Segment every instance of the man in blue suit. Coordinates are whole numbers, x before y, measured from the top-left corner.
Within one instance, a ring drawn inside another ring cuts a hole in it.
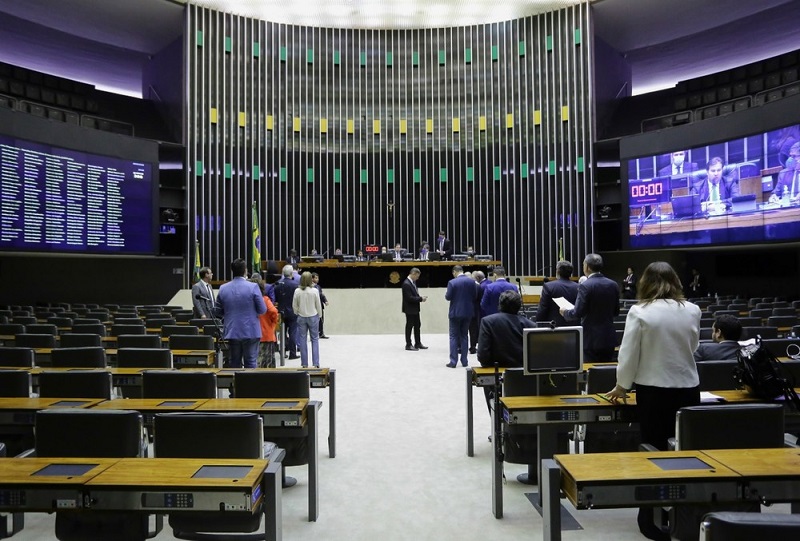
[[[556,270],[557,280],[547,282],[543,286],[536,318],[536,322],[554,322],[557,327],[568,326],[567,322],[560,313],[558,307],[553,299],[563,297],[574,305],[576,301],[578,292],[578,283],[571,280],[573,269],[571,262],[562,260],[557,263]]]
[[[299,286],[299,279],[294,278],[294,269],[289,263],[282,268],[282,278],[275,284],[275,294],[279,310],[285,331],[285,347],[289,352],[288,358],[292,360],[298,358],[297,351],[297,327],[298,323],[297,316],[293,310],[292,305],[295,291]]]
[[[568,321],[580,320],[583,328],[584,362],[609,362],[613,360],[616,343],[616,333],[614,325],[614,318],[619,312],[619,289],[617,283],[602,275],[603,261],[601,255],[592,253],[587,255],[583,263],[584,274],[588,277],[578,288],[577,298],[573,308],[569,310],[560,309],[560,314]]]
[[[500,296],[504,291],[513,290],[517,290],[517,287],[509,282],[506,277],[504,268],[499,266],[494,268],[495,280],[485,288],[481,302],[481,316],[484,317],[497,313],[499,310],[499,302]]]
[[[245,278],[247,271],[247,262],[239,257],[231,263],[233,280],[221,286],[217,298],[217,315],[224,318],[224,338],[229,346],[229,367],[234,368],[256,368],[257,364],[258,350],[261,337],[261,330],[259,315],[266,313],[266,306],[259,286]]]
[[[449,312],[449,353],[450,361],[446,366],[453,368],[457,366],[459,350],[461,354],[461,364],[466,367],[468,363],[468,335],[469,325],[474,313],[474,303],[478,295],[479,287],[470,274],[464,274],[462,266],[456,265],[453,269],[453,279],[448,282],[447,290],[445,296],[446,300],[450,301]]]

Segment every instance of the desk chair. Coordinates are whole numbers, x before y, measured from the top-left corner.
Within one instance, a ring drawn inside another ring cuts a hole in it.
[[[15,346],[11,347],[0,347],[0,366],[8,367],[31,368],[34,366],[35,355],[33,348]]]
[[[31,378],[30,373],[26,370],[0,370],[0,397],[7,397],[22,398],[30,396],[31,384]]]
[[[701,326],[699,334],[699,338],[702,342],[704,340],[708,341],[712,340],[712,332],[713,332],[712,328],[702,328]]]
[[[711,360],[696,363],[697,370],[699,378],[701,391],[730,390],[736,389],[738,384],[734,377],[733,372],[738,364],[738,360]]]
[[[97,318],[83,317],[79,317],[73,319],[73,325],[86,325],[93,324],[91,325],[100,324],[104,322]]]
[[[153,318],[149,317],[145,319],[145,326],[148,328],[161,328],[165,325],[176,325],[176,319],[170,316],[165,317],[157,317]]]
[[[677,450],[772,448],[784,447],[784,407],[780,404],[747,403],[749,404],[705,405],[681,408],[676,415],[676,438],[669,444]],[[760,504],[756,503],[721,505],[700,505],[674,506],[670,512],[670,529],[673,536],[684,541],[697,539],[700,525],[705,514],[712,511],[737,511],[756,512],[760,510]]]
[[[195,371],[159,370],[148,371],[142,373],[143,380],[142,393],[142,398],[165,398],[180,399],[185,398],[190,399],[217,398],[217,378],[215,372]]]
[[[112,377],[110,372],[103,370],[85,370],[51,371],[44,370],[39,375],[39,396],[47,398],[97,398],[110,400],[112,391]]]
[[[165,325],[161,327],[161,337],[169,337],[173,335],[199,335],[199,328],[195,326],[189,325],[174,325]]]
[[[308,373],[303,371],[268,371],[262,372],[243,371],[234,373],[233,388],[233,396],[240,398],[310,398],[310,378]],[[286,436],[286,429],[265,429],[265,438],[275,443],[279,447],[286,450],[286,455],[283,461],[284,467],[308,464],[309,458],[307,440],[308,426],[301,427],[291,436]],[[297,480],[284,474],[283,487],[293,486]]]
[[[772,316],[772,308],[770,307],[768,308],[759,308],[751,309],[749,313],[750,317],[759,317],[762,321],[768,317]]]
[[[714,314],[715,317],[723,315],[731,315],[736,317],[740,316],[739,315],[740,310],[736,309],[737,310],[733,309],[728,308],[728,309],[717,310]]]
[[[273,444],[265,445],[262,420],[259,415],[252,413],[207,413],[186,412],[182,413],[158,413],[154,419],[154,456],[161,458],[270,458],[269,469],[277,474],[283,452]],[[261,513],[238,513],[231,511],[216,513],[197,514],[176,512],[169,515],[169,524],[173,529],[173,535],[180,539],[224,539],[226,537],[207,535],[211,533],[255,532],[259,529],[264,507]],[[245,537],[251,539],[264,539],[263,533]],[[273,487],[265,497],[270,498],[273,491],[278,491],[278,487]],[[235,539],[243,539],[238,534]]]
[[[205,333],[205,327],[210,326],[209,334],[211,334],[211,330],[215,330],[214,325],[214,319],[194,318],[189,321],[189,325],[195,326],[199,328],[201,332]]]
[[[773,327],[792,327],[798,324],[798,318],[796,314],[794,315],[774,315],[767,318],[767,325]]]
[[[176,320],[176,323],[189,323],[194,317],[193,311],[178,311],[173,314]]]
[[[151,334],[152,335],[132,334],[126,334],[117,336],[117,349],[130,348],[161,348],[161,341],[160,336]]]
[[[170,350],[214,350],[214,340],[213,336],[199,335],[180,335],[174,334],[169,336],[169,340],[168,342]]]
[[[729,304],[728,309],[729,310],[734,310],[738,312],[745,311],[749,310],[748,304],[743,302],[741,303],[735,303]]]
[[[36,317],[31,315],[16,315],[11,318],[12,323],[25,325],[36,324],[38,321]]]
[[[101,347],[75,347],[73,348],[56,348],[51,351],[51,363],[53,368],[107,368],[107,362],[105,350]]]
[[[19,334],[25,333],[25,325],[14,323],[2,323],[0,326],[0,335],[9,335],[13,336]]]
[[[31,334],[26,332],[15,336],[15,345],[20,347],[43,348],[55,348],[57,344],[56,336],[52,334]]]
[[[138,326],[144,324],[143,320],[135,315],[128,314],[124,314],[117,317],[115,316],[113,320],[114,324],[123,325],[136,325]]]
[[[50,334],[54,336],[58,335],[58,330],[56,325],[52,324],[31,324],[26,326],[25,332],[31,334]]]
[[[800,538],[800,515],[780,514],[725,512],[711,512],[704,517],[700,527],[700,539],[704,541],[751,541],[757,539],[768,539],[772,541],[794,541]]]
[[[88,333],[65,333],[60,336],[59,344],[61,348],[68,347],[102,347],[102,342],[100,334]]]
[[[746,326],[761,326],[763,322],[762,318],[745,316],[738,318],[740,323],[743,327]]]
[[[797,310],[793,307],[775,307],[772,311],[772,316],[797,316]]]
[[[138,411],[65,409],[38,410],[35,420],[36,439],[35,454],[39,457],[82,457],[115,458],[144,457],[146,451],[142,416]],[[162,529],[161,516],[157,517],[155,531],[149,531],[148,516],[138,513],[111,512],[97,513],[56,512],[55,537],[61,541],[106,541],[110,539],[129,541],[140,541],[154,536]]]
[[[54,325],[58,328],[71,328],[73,321],[72,317],[68,317],[61,315],[57,315],[52,317],[47,318],[47,323]]]
[[[73,325],[71,329],[72,333],[83,334],[96,334],[104,338],[107,334],[105,325],[101,323],[76,323],[80,320],[74,320]]]
[[[111,336],[117,337],[121,335],[142,335],[146,334],[146,329],[143,323],[137,324],[111,324],[110,335]]]
[[[168,349],[156,347],[150,348],[121,348],[117,350],[117,366],[121,368],[158,368],[169,369],[173,368],[173,361],[172,352]]]
[[[636,451],[641,441],[638,424],[630,423],[598,423],[590,425],[586,425],[584,435],[584,453],[601,452],[613,452]],[[591,396],[598,393],[605,393],[613,389],[616,384],[616,365],[607,365],[603,366],[591,366],[587,372],[587,394]]]
[[[763,339],[774,339],[778,338],[778,332],[777,327],[771,326],[763,326],[751,327],[743,326],[741,340],[747,340],[760,335]]]

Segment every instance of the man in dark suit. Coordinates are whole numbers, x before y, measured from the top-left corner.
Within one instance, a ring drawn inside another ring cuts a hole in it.
[[[697,166],[694,162],[685,162],[686,152],[682,150],[670,153],[670,165],[667,166],[659,170],[659,177],[670,176],[676,176],[688,173],[694,172],[697,170]]]
[[[291,249],[287,258],[286,263],[296,269],[299,267],[300,262],[300,258],[297,253],[296,249]]]
[[[416,286],[416,282],[420,275],[420,270],[415,267],[410,270],[409,275],[402,285],[402,311],[406,316],[405,336],[406,340],[406,345],[405,349],[409,351],[416,351],[420,349],[429,349],[423,345],[422,346],[420,332],[421,325],[420,316],[420,303],[427,301],[427,296],[420,296]],[[415,343],[412,347],[411,337],[412,329],[414,333]]]
[[[510,368],[522,366],[523,358],[523,328],[535,328],[536,324],[527,318],[518,314],[522,304],[521,296],[516,290],[509,290],[502,293],[499,300],[499,312],[483,318],[481,320],[477,357],[482,366],[492,366],[496,363],[501,367]]]
[[[619,288],[617,283],[602,275],[603,259],[599,254],[592,253],[587,255],[583,263],[583,269],[587,279],[579,285],[577,297],[574,308],[568,310],[560,309],[561,315],[568,321],[580,320],[583,330],[584,362],[609,362],[613,360],[616,343],[616,333],[614,325],[614,318],[619,312]]]
[[[493,314],[498,312],[498,304],[500,296],[504,291],[510,290],[517,291],[517,287],[509,282],[506,277],[504,267],[494,267],[494,281],[485,287],[480,305],[482,317]]]
[[[216,310],[218,316],[224,318],[224,333],[223,338],[228,342],[231,368],[257,368],[259,343],[262,335],[259,315],[265,313],[267,309],[260,286],[246,279],[247,263],[244,259],[238,258],[231,263],[231,270],[233,279],[220,287],[217,301]]]
[[[452,250],[451,243],[450,239],[447,239],[444,230],[439,231],[437,238],[435,242],[435,251],[440,254],[442,259],[449,259],[452,254]]]
[[[297,317],[292,306],[294,294],[295,290],[299,287],[299,282],[293,278],[294,270],[291,264],[286,264],[282,270],[282,278],[275,284],[275,294],[277,303],[277,307],[281,316],[281,320],[284,324],[286,341],[285,347],[289,352],[289,359],[298,359],[296,338],[297,328]]]
[[[484,272],[480,271],[473,271],[473,277],[478,287],[478,294],[475,299],[474,306],[474,311],[469,328],[470,354],[474,354],[477,353],[477,347],[481,318],[480,303],[485,290],[484,283],[487,281]]]
[[[732,196],[738,195],[736,188],[728,184],[723,177],[723,169],[724,165],[722,159],[718,157],[715,157],[710,159],[707,165],[707,178],[693,187],[694,192],[700,195],[701,209],[710,212],[720,212],[726,210],[728,202]]]
[[[193,313],[195,318],[209,319],[212,318],[212,311],[214,307],[215,299],[210,281],[213,277],[213,273],[209,267],[203,267],[199,269],[199,275],[200,279],[192,286],[191,293],[193,305]]]
[[[575,304],[577,298],[578,284],[570,279],[573,272],[573,267],[570,261],[559,261],[556,266],[556,270],[557,280],[547,282],[543,286],[536,318],[536,322],[555,322],[555,325],[559,327],[568,325],[567,321],[562,317],[556,304],[553,298],[563,297],[571,303]]]
[[[789,151],[789,156],[786,161],[785,169],[779,173],[775,187],[769,199],[769,203],[776,203],[781,202],[784,192],[788,195],[790,204],[796,204],[800,199],[800,141],[792,145]]]
[[[479,292],[479,286],[469,274],[464,274],[461,265],[455,265],[452,272],[454,277],[448,282],[445,299],[450,301],[449,312],[449,359],[448,367],[455,368],[458,363],[458,354],[461,353],[461,363],[465,368],[468,364],[468,336],[469,324],[474,312],[474,304]]]
[[[740,349],[738,341],[741,337],[742,331],[742,327],[740,321],[734,316],[728,314],[717,316],[712,327],[712,338],[713,342],[701,342],[694,354],[695,361],[720,360],[735,360]]]
[[[396,243],[396,244],[393,251],[392,252],[392,257],[394,261],[402,261],[403,257],[403,251],[400,243]]]

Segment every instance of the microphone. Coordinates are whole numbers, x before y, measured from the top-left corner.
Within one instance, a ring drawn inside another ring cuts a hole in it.
[[[203,300],[208,302],[212,302],[211,299],[200,294],[196,294],[195,297],[195,299],[199,300]]]
[[[544,266],[536,271],[537,275],[540,275],[541,272],[547,271],[552,269],[552,266]]]

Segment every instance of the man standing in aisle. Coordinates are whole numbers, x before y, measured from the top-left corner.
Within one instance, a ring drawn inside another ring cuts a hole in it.
[[[554,322],[557,327],[567,326],[568,324],[559,312],[559,308],[555,303],[554,298],[563,297],[571,303],[575,304],[577,297],[578,287],[578,283],[571,280],[571,275],[574,269],[570,261],[559,261],[556,266],[556,274],[558,279],[554,281],[550,281],[544,284],[541,295],[536,317],[536,322]]]
[[[294,269],[289,263],[283,267],[282,271],[283,277],[275,284],[275,294],[284,329],[285,342],[284,346],[289,352],[289,359],[298,359],[296,338],[297,328],[297,317],[293,310],[292,306],[294,294],[299,285],[299,280],[294,279]]]
[[[498,312],[499,308],[499,299],[501,294],[505,291],[512,290],[516,291],[517,287],[509,282],[506,277],[504,268],[499,266],[494,268],[495,281],[488,285],[484,291],[481,303],[481,316],[484,317]]]
[[[420,270],[413,266],[407,278],[402,285],[402,312],[405,313],[406,319],[405,333],[406,345],[405,349],[409,351],[415,351],[428,348],[421,343],[420,328],[421,328],[420,311],[420,303],[427,301],[427,296],[420,296],[417,288],[416,283],[420,275]],[[412,347],[411,337],[412,329],[414,333],[415,344]]]
[[[448,283],[445,299],[450,301],[449,312],[449,360],[448,367],[455,368],[458,363],[458,356],[460,352],[462,366],[466,367],[468,363],[468,335],[469,325],[474,312],[474,303],[478,295],[479,287],[470,274],[463,274],[463,268],[459,265],[455,265],[452,272],[454,277]]]
[[[318,290],[322,308],[322,314],[319,320],[319,339],[328,339],[330,336],[325,335],[323,330],[324,318],[324,312],[329,303],[328,299],[324,294],[322,289],[319,285],[319,275],[315,271],[312,275],[313,287]]]
[[[602,275],[603,259],[599,254],[590,253],[584,258],[583,269],[587,278],[578,288],[577,298],[573,308],[568,310],[560,309],[560,313],[567,322],[580,320],[583,330],[584,362],[612,362],[616,345],[616,331],[614,325],[614,317],[619,314],[619,288],[617,283]]]
[[[478,287],[478,294],[474,303],[474,312],[469,326],[470,348],[470,353],[473,354],[477,353],[477,348],[481,317],[480,303],[485,289],[486,278],[484,272],[477,270],[479,271],[474,271],[472,275]]]
[[[221,286],[217,299],[217,315],[224,318],[224,333],[223,338],[228,342],[230,355],[229,364],[230,368],[256,368],[258,360],[258,349],[262,333],[259,319],[259,315],[266,312],[266,306],[259,286],[245,278],[247,271],[247,262],[239,257],[231,263],[231,268],[233,280]]]
[[[212,287],[210,282],[213,277],[213,273],[209,267],[203,267],[199,269],[199,275],[200,279],[193,286],[191,292],[193,307],[194,318],[212,319],[212,312],[214,305],[214,296]]]

